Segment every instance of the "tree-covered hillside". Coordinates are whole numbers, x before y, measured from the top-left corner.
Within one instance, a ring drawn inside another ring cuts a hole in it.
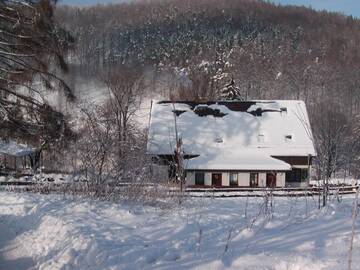
[[[77,49],[69,56],[72,63],[81,74],[89,76],[100,74],[109,69],[114,71],[118,65],[130,65],[139,69],[156,71],[155,83],[166,75],[166,82],[161,81],[161,87],[169,89],[167,98],[186,100],[205,100],[218,98],[226,85],[233,81],[245,99],[301,99],[305,101],[309,109],[319,153],[327,156],[326,163],[330,172],[340,166],[336,160],[343,154],[349,159],[348,155],[354,152],[354,135],[360,103],[360,21],[340,14],[315,11],[304,7],[278,6],[263,1],[241,0],[170,0],[164,1],[152,0],[113,5],[101,5],[85,8],[59,6],[56,13],[58,21],[77,39]]]
[[[222,78],[233,77],[249,98],[292,98],[303,99],[308,102],[318,101],[330,96],[333,100],[345,102],[347,113],[353,114],[353,110],[358,110],[359,97],[356,90],[359,83],[360,47],[360,22],[350,17],[293,6],[282,7],[260,1],[238,0],[230,0],[214,1],[210,0],[190,1],[169,0],[171,1],[152,1],[84,8],[60,7],[57,11],[58,20],[78,38],[77,50],[73,53],[72,62],[80,64],[80,70],[91,74],[116,63],[139,63],[162,69],[185,69],[192,82],[192,93],[185,93],[185,98],[211,98],[219,88]]]

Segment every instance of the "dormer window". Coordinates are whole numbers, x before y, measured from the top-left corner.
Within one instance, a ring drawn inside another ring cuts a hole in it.
[[[265,135],[263,134],[258,134],[258,142],[262,143],[265,142]]]
[[[289,135],[285,135],[285,141],[287,142],[291,142],[293,139],[293,137],[290,133]]]
[[[287,114],[287,108],[285,107],[281,107],[280,110],[281,114]]]

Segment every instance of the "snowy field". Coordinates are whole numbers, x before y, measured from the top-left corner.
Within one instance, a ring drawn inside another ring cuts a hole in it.
[[[82,198],[65,198],[59,195],[42,195],[23,193],[0,192],[0,269],[8,270],[35,269],[274,269],[278,270],[335,269],[347,269],[348,250],[351,230],[351,212],[353,195],[342,197],[341,203],[334,199],[328,207],[318,211],[316,198],[275,198],[273,215],[258,214],[264,209],[263,198],[191,199],[184,201],[181,207],[157,207],[95,201]],[[360,240],[356,235],[354,245],[354,256],[353,269],[360,269]]]

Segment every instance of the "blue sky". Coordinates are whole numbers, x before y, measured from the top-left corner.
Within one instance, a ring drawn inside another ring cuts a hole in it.
[[[340,12],[345,14],[360,18],[360,0],[272,0],[271,2],[279,3],[282,4],[299,5],[310,6],[315,9],[320,10],[324,10]]]
[[[315,9],[320,10],[336,11],[349,15],[360,18],[360,0],[272,0],[269,2],[284,4],[299,5],[310,6]],[[100,3],[107,4],[105,3],[124,2],[128,0],[59,0],[60,4],[79,5],[91,5]]]

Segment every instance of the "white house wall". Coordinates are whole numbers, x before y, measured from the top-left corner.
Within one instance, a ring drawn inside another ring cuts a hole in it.
[[[279,173],[277,173],[276,178],[276,187],[284,187],[285,185],[285,175],[287,175],[283,172]]]
[[[250,173],[238,173],[238,186],[243,186],[248,187],[250,184]]]
[[[186,185],[195,185],[195,172],[187,172],[186,177]]]
[[[250,173],[248,172],[240,172],[242,173],[238,173],[238,186],[241,187],[249,187],[250,185]],[[285,180],[286,176],[286,172],[277,172],[276,175],[276,187],[285,187],[286,183]],[[191,185],[195,185],[195,172],[193,171],[188,171],[186,175],[186,185],[191,186]],[[228,172],[221,172],[222,176],[222,186],[230,186],[230,173]],[[266,173],[258,173],[258,186],[261,187],[266,187]],[[204,172],[204,185],[207,186],[211,186],[212,184],[212,172]]]
[[[211,181],[212,177],[211,179],[212,174],[210,173],[205,173],[205,185],[207,186],[211,186],[212,184],[212,179]]]
[[[229,173],[225,172],[226,173],[222,173],[222,186],[230,186],[229,175]]]
[[[259,187],[266,187],[266,173],[259,173],[259,177],[258,182]]]

